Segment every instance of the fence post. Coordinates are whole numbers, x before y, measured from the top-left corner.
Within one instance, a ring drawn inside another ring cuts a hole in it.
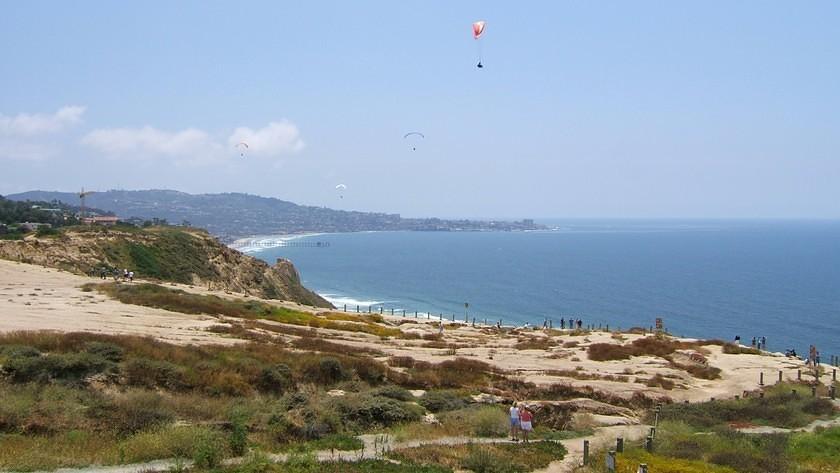
[[[616,452],[611,450],[607,452],[606,461],[606,466],[607,472],[615,473],[616,469]]]
[[[764,384],[764,376],[762,371],[760,374],[759,385],[763,386]]]
[[[624,438],[620,437],[616,439],[616,452],[622,453],[624,450]]]
[[[344,312],[347,312],[347,304],[344,304],[343,308]]]
[[[647,436],[645,442],[645,449],[648,453],[653,451],[653,437],[649,436]]]
[[[583,443],[583,464],[588,466],[589,462],[589,440],[584,440]]]
[[[816,385],[812,385],[811,388],[812,397],[816,397],[817,386]]]
[[[801,381],[801,370],[799,369],[797,369],[797,381]]]
[[[394,308],[391,308],[391,314],[393,317],[394,313]]]
[[[650,427],[649,436],[654,439],[655,439],[656,433],[656,427]]]
[[[835,400],[836,398],[836,386],[832,385],[829,389],[829,395],[832,400]]]
[[[837,381],[837,370],[835,369],[833,369],[832,374],[832,379],[833,381]]]
[[[783,372],[780,370],[778,374],[778,382],[781,383],[783,379]]]

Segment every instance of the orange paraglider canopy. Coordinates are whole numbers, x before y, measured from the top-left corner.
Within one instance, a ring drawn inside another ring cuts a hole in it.
[[[474,39],[477,39],[482,35],[485,28],[485,21],[481,20],[482,21],[478,21],[474,22],[472,26]]]

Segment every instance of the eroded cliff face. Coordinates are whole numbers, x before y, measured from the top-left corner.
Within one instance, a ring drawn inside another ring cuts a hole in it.
[[[98,274],[102,267],[133,270],[137,279],[168,281],[198,285],[210,286],[214,289],[245,293],[263,298],[286,300],[319,307],[332,307],[327,301],[301,285],[298,273],[290,261],[280,260],[273,266],[229,248],[202,230],[159,227],[146,229],[89,227],[65,229],[57,236],[40,237],[30,236],[23,240],[0,241],[0,258],[57,268],[80,274]]]

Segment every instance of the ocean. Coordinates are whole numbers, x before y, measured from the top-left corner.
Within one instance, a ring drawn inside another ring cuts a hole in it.
[[[737,334],[748,345],[753,337],[766,337],[768,348],[777,352],[790,348],[807,355],[808,345],[815,344],[826,362],[840,351],[840,221],[542,221],[554,228],[546,232],[378,232],[312,235],[291,240],[295,246],[261,249],[251,254],[272,263],[279,257],[291,259],[301,273],[303,283],[341,308],[368,310],[419,312],[464,320],[466,302],[469,317],[512,325],[541,325],[547,317],[557,326],[561,318],[580,318],[587,324],[626,328],[652,326],[660,316],[669,332],[684,336],[732,340]],[[265,237],[262,244],[277,238]]]

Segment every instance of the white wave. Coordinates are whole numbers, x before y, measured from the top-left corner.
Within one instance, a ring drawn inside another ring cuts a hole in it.
[[[322,235],[325,233],[305,233],[303,234],[261,235],[238,239],[228,245],[231,248],[239,251],[243,253],[253,253],[272,248],[283,247],[289,242],[294,240]]]
[[[360,299],[355,299],[351,297],[332,294],[318,294],[338,308],[342,308],[346,303],[348,310],[353,309],[358,305],[363,308],[385,304],[387,301],[368,300]]]

